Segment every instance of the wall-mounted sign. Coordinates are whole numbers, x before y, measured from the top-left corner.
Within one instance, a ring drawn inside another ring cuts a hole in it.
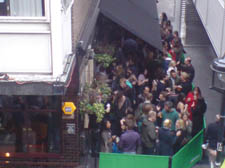
[[[76,109],[76,107],[73,102],[65,102],[64,104],[63,102],[62,111],[63,111],[65,115],[72,115]]]
[[[67,130],[67,134],[70,134],[74,135],[75,133],[75,124],[73,123],[67,123],[66,126]]]
[[[217,142],[217,151],[222,152],[223,150],[223,144],[221,142]]]

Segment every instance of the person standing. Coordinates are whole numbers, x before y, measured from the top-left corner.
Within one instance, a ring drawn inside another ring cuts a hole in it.
[[[191,83],[192,83],[195,76],[195,71],[193,66],[191,62],[191,57],[187,57],[186,59],[185,57],[184,65],[182,66],[181,67],[182,72],[185,72],[189,74],[189,79]]]
[[[133,130],[134,126],[134,121],[130,119],[127,119],[125,122],[126,128],[127,126],[127,131],[123,133],[120,137],[119,145],[118,145],[120,150],[124,153],[129,154],[136,154],[141,144],[141,141],[140,136],[137,132]]]
[[[182,91],[185,95],[186,97],[187,95],[192,89],[192,84],[189,79],[189,74],[185,72],[181,72],[179,84],[178,82],[176,86],[175,84],[176,93],[181,93]]]
[[[154,124],[156,120],[156,112],[152,111],[151,110],[148,114],[148,117],[145,119],[144,120],[142,126],[142,134],[141,134],[143,154],[152,155],[154,155],[155,151],[156,135],[156,131],[155,124]]]
[[[109,120],[105,120],[104,122],[103,120],[103,130],[101,134],[101,139],[102,137],[101,144],[101,152],[105,152],[110,153],[112,152],[112,140],[113,142],[111,131],[111,124]]]
[[[198,94],[196,95],[194,95],[194,100],[196,101],[196,105],[195,102],[192,104],[191,112],[192,110],[192,121],[193,125],[192,130],[192,137],[193,137],[203,128],[204,120],[204,113],[205,113],[207,108],[207,104],[205,102],[204,98],[203,98],[199,87],[198,90]]]
[[[173,151],[174,149],[174,153],[178,152],[188,141],[187,136],[187,132],[184,127],[184,121],[182,119],[178,119],[176,122],[176,133],[180,131],[180,135],[181,136],[177,137],[175,144],[174,145]]]
[[[113,117],[115,118],[114,121],[112,129],[113,133],[113,135],[115,135],[120,136],[121,134],[120,120],[126,116],[128,112],[129,107],[131,107],[131,104],[129,98],[125,96],[123,92],[121,91],[117,94],[117,98],[116,99],[113,107],[114,113],[115,116]]]
[[[171,107],[173,107],[173,103],[171,101],[167,101],[166,103],[165,101],[164,108],[165,109],[163,109],[161,114],[162,116],[161,115],[163,124],[166,119],[172,120],[171,121],[171,130],[175,130],[175,124],[178,119],[179,119],[179,115],[175,109],[173,108]]]
[[[174,135],[171,130],[172,122],[170,119],[166,119],[163,123],[163,127],[158,130],[159,144],[159,150],[158,148],[159,155],[170,156],[172,156],[174,152],[173,149],[173,145],[175,144],[177,137],[181,135],[181,132],[179,131]]]
[[[205,138],[206,144],[204,144],[203,143],[202,148],[207,151],[209,157],[210,167],[210,168],[214,168],[216,167],[215,164],[217,153],[217,143],[219,139],[220,121],[220,116],[218,115],[216,115],[216,121],[212,123],[209,124],[206,132],[206,136]]]

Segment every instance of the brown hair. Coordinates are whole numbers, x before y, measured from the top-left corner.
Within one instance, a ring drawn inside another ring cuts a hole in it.
[[[142,108],[142,110],[144,114],[148,114],[150,110],[151,112],[152,109],[152,105],[149,103],[145,103]]]
[[[134,121],[130,119],[127,119],[125,122],[126,127],[127,125],[128,130],[132,130],[134,127]]]
[[[145,96],[146,99],[151,101],[153,97],[152,93],[147,93]]]
[[[148,117],[151,118],[155,116],[156,116],[156,112],[155,111],[151,111],[148,113]]]

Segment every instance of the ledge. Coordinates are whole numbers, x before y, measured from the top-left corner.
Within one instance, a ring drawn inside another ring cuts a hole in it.
[[[64,95],[64,88],[62,83],[58,84],[54,83],[34,82],[21,84],[17,84],[16,82],[0,82],[0,95],[41,95],[45,96],[56,95]]]

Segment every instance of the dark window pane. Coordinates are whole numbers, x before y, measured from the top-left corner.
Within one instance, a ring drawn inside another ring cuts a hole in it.
[[[39,152],[44,153],[60,153],[60,143],[61,109],[60,111],[61,104],[60,99],[57,97],[29,96],[0,96],[0,151],[5,153],[9,152],[10,153],[18,152],[37,153]]]

